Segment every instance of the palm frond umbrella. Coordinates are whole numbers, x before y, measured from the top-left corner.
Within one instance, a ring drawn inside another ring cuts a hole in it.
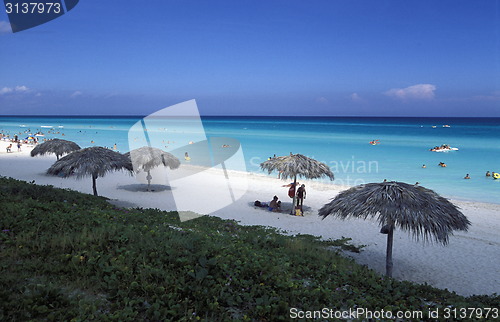
[[[70,153],[77,150],[81,149],[79,145],[71,141],[60,139],[55,138],[47,141],[36,146],[31,152],[32,157],[39,155],[51,154],[55,154],[58,161],[60,156]]]
[[[274,171],[279,171],[281,174],[281,180],[287,180],[293,178],[294,182],[293,181],[294,186],[296,185],[297,177],[302,177],[308,179],[312,179],[319,178],[324,176],[330,178],[330,180],[334,180],[334,175],[330,169],[326,164],[300,154],[295,154],[289,153],[291,155],[275,157],[260,164],[261,170],[267,170],[269,174]],[[293,204],[291,212],[293,214],[295,206],[296,197],[294,194],[293,200]]]
[[[92,176],[93,190],[93,194],[97,197],[96,180],[99,177],[104,177],[108,172],[121,170],[125,170],[131,173],[133,169],[132,165],[129,159],[123,155],[119,153],[103,147],[89,147],[70,153],[54,163],[47,171],[48,174],[66,177],[74,175],[79,179],[88,176]]]
[[[398,182],[385,182],[381,183],[371,183],[354,187],[340,193],[330,202],[324,205],[319,211],[319,216],[326,217],[331,215],[344,219],[351,217],[366,219],[377,217],[377,220],[382,227],[381,233],[387,233],[386,266],[386,276],[392,276],[392,255],[393,233],[395,227],[410,232],[416,240],[433,241],[447,245],[449,236],[453,230],[467,231],[470,222],[455,205],[431,190],[421,186]]]
[[[135,171],[136,172],[142,171],[147,172],[148,188],[148,192],[150,189],[150,183],[152,178],[150,172],[154,168],[163,164],[163,166],[168,167],[171,169],[175,169],[179,168],[180,164],[180,160],[170,153],[164,151],[160,149],[152,147],[144,146],[145,147],[138,148],[124,154],[132,163]]]

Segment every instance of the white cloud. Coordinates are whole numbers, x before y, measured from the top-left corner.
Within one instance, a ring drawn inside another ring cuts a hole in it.
[[[359,96],[360,95],[356,93],[352,93],[350,96],[350,99],[354,102],[361,102],[364,100]]]
[[[6,87],[2,87],[4,88],[0,89],[0,95],[1,95],[12,92],[13,90],[12,88]]]
[[[13,89],[17,92],[25,92],[29,90],[28,87],[27,87],[23,85],[24,86],[17,86]]]
[[[23,85],[23,86],[8,87],[4,87],[0,89],[0,95],[16,92],[18,93],[27,92],[29,91],[29,88]]]
[[[72,98],[74,98],[82,95],[84,94],[80,91],[76,91],[74,92],[69,96]]]
[[[327,104],[329,102],[328,99],[327,99],[324,97],[318,97],[316,100],[317,103],[322,104]]]
[[[10,33],[12,32],[11,27],[9,23],[5,21],[0,21],[0,34],[6,33]]]
[[[419,84],[411,86],[404,88],[393,88],[383,93],[386,95],[395,98],[403,100],[409,100],[413,99],[420,100],[430,100],[434,99],[435,94],[436,86],[431,84]]]

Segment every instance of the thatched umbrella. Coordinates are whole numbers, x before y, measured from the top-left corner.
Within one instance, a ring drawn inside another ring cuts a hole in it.
[[[400,182],[385,182],[381,183],[371,183],[354,187],[340,193],[330,202],[324,205],[319,211],[319,216],[325,217],[332,215],[345,219],[349,217],[365,218],[377,216],[377,220],[382,227],[381,233],[387,233],[386,268],[386,276],[392,276],[392,255],[393,233],[395,227],[411,232],[416,240],[423,239],[427,241],[434,240],[445,245],[448,243],[448,236],[455,230],[467,231],[470,221],[450,202],[433,191],[424,187]]]
[[[60,139],[55,138],[47,141],[36,146],[31,152],[32,157],[39,155],[51,154],[51,153],[55,154],[58,161],[60,156],[70,153],[77,150],[81,149],[79,145],[71,141]]]
[[[166,168],[167,166],[171,169],[177,169],[180,165],[180,160],[170,153],[169,153],[157,148],[147,146],[143,146],[145,147],[138,148],[124,154],[132,163],[135,171],[136,172],[144,171],[147,172],[148,188],[148,192],[150,189],[150,182],[152,178],[150,172],[150,170],[154,168],[163,164]]]
[[[319,178],[324,176],[334,180],[334,175],[330,169],[326,164],[300,154],[294,154],[290,153],[290,155],[286,156],[275,157],[260,164],[261,170],[267,170],[269,174],[273,171],[279,171],[281,174],[281,180],[287,180],[293,178],[293,185],[296,186],[297,176],[309,179]],[[294,194],[293,200],[293,204],[291,212],[293,214],[295,206],[296,197]]]
[[[57,161],[47,170],[47,173],[53,175],[58,175],[64,177],[68,177],[74,175],[79,179],[86,176],[92,176],[93,192],[97,197],[96,180],[99,177],[104,177],[106,173],[113,171],[122,170],[133,171],[132,165],[129,159],[123,155],[119,153],[103,147],[89,147],[73,152]]]

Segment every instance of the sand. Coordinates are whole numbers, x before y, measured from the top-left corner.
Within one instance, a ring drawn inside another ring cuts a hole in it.
[[[386,235],[379,233],[380,228],[374,220],[343,220],[328,217],[322,221],[317,215],[318,209],[345,187],[306,181],[307,197],[304,203],[304,217],[291,216],[286,213],[274,213],[252,206],[255,200],[269,202],[275,194],[283,201],[284,207],[291,207],[291,200],[287,195],[287,188],[282,187],[286,182],[270,176],[230,171],[226,172],[228,180],[220,168],[196,173],[195,167],[182,165],[176,179],[171,181],[169,185],[161,184],[163,179],[155,181],[150,192],[146,191],[146,186],[134,177],[122,172],[111,173],[97,180],[97,188],[100,195],[110,198],[112,203],[126,207],[158,208],[164,210],[194,211],[227,219],[234,219],[245,225],[258,225],[275,227],[293,234],[311,234],[334,239],[344,237],[352,238],[352,244],[366,245],[360,254],[344,253],[359,262],[381,273],[385,272]],[[396,279],[428,284],[464,295],[500,293],[500,205],[457,200],[452,200],[468,218],[472,224],[468,232],[457,232],[451,237],[448,246],[417,242],[408,234],[399,230],[395,231],[393,252],[394,264],[393,275]],[[54,155],[30,158],[28,146],[23,146],[23,151],[18,153],[15,145],[12,153],[6,153],[7,142],[0,142],[0,175],[52,186],[71,189],[92,194],[91,179],[59,178],[45,175],[45,170],[57,159]],[[178,176],[183,171],[191,176]]]

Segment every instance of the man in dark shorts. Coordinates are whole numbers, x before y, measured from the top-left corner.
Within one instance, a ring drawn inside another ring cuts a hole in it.
[[[297,190],[297,206],[300,206],[301,211],[302,209],[303,201],[306,197],[305,183],[304,185],[303,183]]]

